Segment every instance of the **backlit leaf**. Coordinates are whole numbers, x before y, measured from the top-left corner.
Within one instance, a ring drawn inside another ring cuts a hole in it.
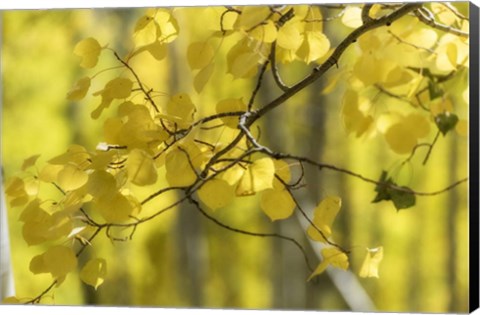
[[[254,27],[258,25],[266,19],[270,14],[270,8],[266,6],[246,6],[242,8],[242,11],[235,24],[235,27],[244,29],[245,30],[249,30]]]
[[[273,189],[267,189],[261,193],[260,206],[266,215],[273,221],[278,220],[285,219],[289,217],[293,214],[296,205],[290,194],[287,190]]]
[[[155,41],[155,42],[147,46],[146,45],[146,49],[155,59],[159,61],[164,59],[166,57],[167,53],[167,45],[159,41]]]
[[[308,236],[313,240],[323,242],[327,241],[324,237],[328,238],[332,233],[331,227],[335,218],[340,210],[341,204],[341,199],[336,196],[328,196],[320,202],[318,206],[314,210],[314,216],[312,221],[314,225],[310,225],[307,230]],[[317,230],[318,228],[322,233]]]
[[[126,196],[123,195],[119,192],[115,192],[117,193],[102,196],[94,200],[93,205],[93,209],[99,212],[106,221],[110,223],[117,223],[122,222],[128,220],[133,213],[135,209],[133,204],[129,200]]]
[[[178,124],[180,128],[186,128],[193,122],[193,118],[196,111],[196,108],[188,94],[184,93],[180,93],[173,96],[170,100],[167,105],[167,113],[172,116],[178,119]]]
[[[148,155],[145,151],[138,149],[134,149],[129,153],[127,163],[127,169],[129,180],[134,184],[141,186],[149,185],[155,183],[157,179],[157,174],[154,163],[152,157]]]
[[[80,271],[80,279],[87,284],[97,289],[104,281],[107,273],[107,265],[105,259],[99,258],[95,258],[88,261]]]
[[[362,264],[361,268],[359,272],[359,276],[363,278],[371,277],[375,277],[378,278],[379,276],[378,271],[379,265],[383,258],[383,247],[379,247],[377,248],[371,249],[367,249],[367,254]]]
[[[263,59],[258,53],[254,52],[245,52],[247,53],[240,54],[234,61],[230,69],[230,73],[236,78],[246,78],[250,77],[254,75],[258,66],[263,60]]]
[[[87,68],[91,68],[95,66],[98,62],[98,58],[102,49],[98,41],[91,37],[83,40],[76,44],[74,49],[74,53],[82,58],[80,66]]]
[[[270,20],[265,23],[256,27],[251,31],[250,31],[249,35],[260,42],[271,43],[276,40],[277,36],[277,30],[274,23]]]
[[[337,248],[333,247],[328,248],[324,248],[321,252],[323,259],[321,263],[317,267],[314,271],[309,277],[307,281],[311,280],[314,277],[324,272],[329,265],[341,269],[346,270],[349,265],[348,256],[343,252]]]
[[[67,94],[67,99],[71,101],[77,101],[83,99],[88,91],[90,87],[91,83],[91,79],[88,77],[84,77],[80,79],[79,79],[72,88]]]
[[[318,59],[325,55],[330,49],[330,42],[328,38],[322,33],[316,32],[305,32],[304,35],[303,41],[297,52],[298,57],[303,61],[308,64],[313,61]]]
[[[291,50],[296,51],[300,46],[302,44],[303,38],[301,34],[300,23],[297,21],[291,20],[284,24],[279,30],[277,36],[277,41],[276,43],[278,46],[287,50]]]
[[[283,182],[287,184],[290,182],[291,178],[290,168],[287,162],[286,162],[282,160],[275,160],[277,159],[273,160],[275,168],[275,175],[279,177]],[[273,183],[273,187],[276,189],[283,189],[284,185],[279,179],[275,177]]]
[[[273,182],[275,170],[274,164],[272,159],[268,158],[262,158],[257,160],[250,164],[240,180],[235,193],[239,196],[247,195],[251,195],[256,193],[273,187]]]
[[[351,28],[356,28],[360,27],[363,23],[362,21],[361,14],[362,9],[360,7],[348,5],[345,10],[341,20],[344,25]]]
[[[214,49],[211,44],[207,41],[201,41],[199,42],[194,42],[190,44],[187,50],[187,60],[191,69],[193,70],[197,69],[201,69],[207,66],[211,62],[214,55]]]
[[[174,149],[167,153],[165,162],[166,172],[166,179],[170,186],[175,187],[184,187],[189,186],[194,183],[197,178],[197,176],[192,167],[186,152],[182,151],[178,149]]]
[[[34,274],[43,273],[51,273],[52,277],[56,279],[66,276],[67,274],[75,269],[77,265],[77,259],[72,249],[68,247],[60,245],[57,245],[50,248],[44,253],[40,255],[35,256],[32,260],[30,264],[30,269]]]
[[[200,94],[206,84],[210,79],[213,73],[215,63],[212,62],[202,69],[195,75],[193,84],[196,92]]]
[[[87,183],[88,179],[88,174],[84,171],[78,168],[78,166],[71,164],[67,164],[58,174],[57,180],[59,185],[63,190],[68,191],[74,190],[82,186]]]
[[[205,183],[198,191],[198,195],[201,201],[211,209],[214,210],[224,207],[230,204],[233,200],[235,196],[234,188],[225,181],[220,179],[213,178]]]

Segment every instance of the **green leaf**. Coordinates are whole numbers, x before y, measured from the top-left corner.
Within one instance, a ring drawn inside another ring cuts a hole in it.
[[[399,210],[409,208],[415,205],[416,201],[416,198],[412,190],[405,186],[400,187],[406,190],[406,191],[395,189],[389,189],[389,193],[392,201],[393,202],[396,209]]]
[[[382,171],[382,173],[375,190],[377,194],[372,203],[377,203],[384,200],[387,201],[391,200],[397,210],[409,208],[416,204],[416,197],[412,190],[406,186],[398,187],[392,179],[388,177],[388,173],[386,171]],[[402,190],[398,189],[401,188]]]
[[[388,173],[386,171],[382,171],[381,178],[380,176],[379,183],[375,188],[375,190],[377,194],[375,198],[372,202],[373,203],[377,203],[383,200],[391,200],[391,198],[388,192],[388,187],[390,183],[391,185],[391,180],[387,180]]]
[[[459,120],[457,115],[447,112],[445,112],[440,114],[435,117],[435,122],[437,126],[441,133],[445,136],[450,130],[454,129]]]

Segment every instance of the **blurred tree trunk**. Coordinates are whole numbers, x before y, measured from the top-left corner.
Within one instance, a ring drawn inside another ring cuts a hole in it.
[[[205,300],[203,287],[207,277],[207,264],[208,248],[203,225],[204,219],[196,209],[189,202],[183,202],[179,206],[175,232],[175,237],[177,241],[177,259],[179,268],[177,268],[177,278],[180,282],[179,287],[182,296],[181,297],[190,307],[199,307],[203,306]],[[189,91],[179,76],[180,73],[188,73],[189,69],[178,58],[181,54],[182,45],[169,45],[170,66],[169,71],[170,84],[169,89],[171,96],[182,91]]]
[[[0,301],[6,297],[15,295],[12,266],[11,262],[10,245],[7,210],[4,192],[3,179],[3,168],[0,160],[0,166],[1,170],[0,177]],[[3,98],[2,91],[2,78],[0,75],[0,122],[2,119]],[[2,16],[0,13],[0,34],[2,34]]]

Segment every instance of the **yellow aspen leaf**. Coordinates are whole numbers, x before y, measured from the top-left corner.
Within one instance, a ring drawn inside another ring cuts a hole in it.
[[[61,212],[56,212],[51,215],[50,218],[47,231],[48,239],[57,239],[61,237],[66,236],[71,232],[73,228],[73,224],[71,219],[67,211],[59,211]]]
[[[93,68],[97,64],[100,53],[102,48],[96,39],[90,37],[82,40],[78,43],[76,45],[74,49],[74,54],[82,58],[80,66],[84,68]]]
[[[290,20],[281,27],[278,32],[277,37],[277,43],[276,41],[277,46],[282,48],[288,50],[296,51],[300,46],[302,44],[303,38],[301,34],[301,27],[299,22],[294,20]]]
[[[457,22],[458,21],[458,17],[456,16],[454,12],[453,12],[443,4],[439,3],[431,2],[433,3],[430,3],[432,11],[436,16],[441,23],[446,25],[449,26]],[[456,10],[452,5],[451,7],[452,9],[456,11]]]
[[[273,160],[269,158],[262,158],[255,161],[247,167],[247,169],[244,173],[237,186],[236,192],[237,196],[252,195],[256,193],[273,187],[273,182],[275,171]]]
[[[244,103],[242,98],[237,99],[233,98],[223,100],[219,101],[216,106],[216,110],[217,114],[235,112],[242,112],[247,110],[247,105]],[[220,118],[225,125],[231,128],[237,128],[238,122],[238,116],[233,116],[229,117],[224,117]]]
[[[88,261],[83,267],[80,272],[80,279],[85,283],[95,288],[95,290],[103,283],[107,274],[107,264],[104,258],[95,258]]]
[[[448,60],[454,69],[455,68],[457,67],[457,46],[453,43],[449,43],[446,47],[446,54],[448,58]]]
[[[317,267],[309,277],[307,281],[311,280],[314,277],[319,275],[324,272],[329,265],[341,269],[346,270],[349,265],[348,256],[343,252],[337,248],[333,247],[328,248],[324,248],[321,252],[323,259],[321,263]]]
[[[176,148],[167,153],[165,161],[166,175],[166,179],[170,186],[175,187],[184,187],[192,185],[196,180],[197,176],[192,167],[192,163],[186,153],[177,148]]]
[[[187,51],[187,60],[191,69],[193,70],[197,69],[201,69],[207,66],[212,60],[214,56],[214,49],[211,44],[207,41],[200,41],[198,42],[194,42],[189,45]]]
[[[103,90],[94,93],[95,96],[102,94],[102,97],[116,99],[124,99],[130,96],[133,83],[130,79],[118,77],[109,81],[105,86]]]
[[[48,163],[56,165],[64,165],[69,163],[77,165],[81,165],[88,161],[90,157],[87,151],[83,146],[74,144],[69,147],[66,152],[49,160]]]
[[[136,22],[134,29],[134,33],[143,30],[147,25],[153,21],[153,16],[149,15],[143,15],[145,16],[141,16]]]
[[[49,271],[43,259],[43,253],[42,255],[38,255],[32,258],[32,259],[30,262],[29,267],[30,271],[34,274],[48,273]]]
[[[127,122],[122,125],[117,135],[113,134],[112,136],[117,138],[118,142],[115,142],[121,145],[125,145],[131,148],[141,148],[146,149],[151,142],[162,141],[168,139],[168,134],[164,131],[162,127],[158,126],[153,119],[149,111],[145,106],[139,105],[135,105],[133,106],[128,106],[129,110],[127,116]],[[116,124],[111,127],[117,128]]]
[[[269,6],[244,6],[242,11],[235,24],[235,28],[240,28],[245,30],[249,30],[254,27],[258,25],[268,18],[271,13]]]
[[[169,10],[163,9],[157,9],[155,16],[155,19],[158,24],[160,28],[161,40],[162,42],[169,43],[176,39],[178,35],[179,31],[179,27],[178,22],[174,16],[173,16]]]
[[[356,28],[360,27],[363,23],[362,21],[361,14],[362,9],[360,7],[354,6],[348,5],[350,6],[347,6],[342,16],[341,20],[344,25],[351,28]]]
[[[84,77],[80,79],[79,79],[72,88],[67,94],[67,99],[71,101],[77,101],[83,99],[88,91],[90,87],[91,83],[91,79],[88,77]]]
[[[380,278],[379,277],[378,270],[380,262],[382,261],[383,257],[383,247],[379,247],[377,248],[371,249],[367,249],[367,254],[362,264],[361,268],[359,272],[359,276],[363,278],[372,277]]]
[[[1,303],[2,304],[21,304],[20,299],[15,296],[8,296],[4,298],[3,299]]]
[[[255,52],[247,52],[239,55],[235,58],[232,64],[229,72],[236,78],[248,78],[254,76],[257,70],[258,64],[262,62],[264,58],[261,57],[261,55]]]
[[[104,195],[93,201],[93,209],[99,212],[104,219],[109,223],[117,223],[122,222],[128,220],[135,210],[134,205],[132,205],[127,197],[118,192],[108,195]]]
[[[59,279],[66,276],[70,272],[74,271],[77,265],[77,259],[74,252],[71,248],[65,246],[59,245],[51,247],[44,253],[36,256],[31,260],[30,265],[30,270],[35,274],[46,273],[50,273],[54,279]]]
[[[235,194],[233,186],[229,185],[226,181],[221,179],[213,178],[205,183],[198,191],[198,195],[201,201],[211,209],[214,210],[224,207],[228,205],[232,202],[235,197]]]
[[[61,165],[47,164],[40,170],[38,177],[38,179],[44,182],[50,183],[56,181],[58,174],[63,168],[63,166]]]
[[[57,178],[58,184],[64,191],[69,191],[74,190],[82,186],[87,183],[88,179],[88,174],[77,166],[73,164],[67,164],[58,174]]]
[[[304,28],[305,32],[310,32],[321,33],[323,32],[323,28],[322,15],[319,7],[317,6],[308,6],[307,12],[306,12],[304,20],[305,21]]]
[[[40,156],[40,154],[36,154],[24,160],[24,161],[22,165],[21,170],[24,171],[29,168],[35,165],[36,162]]]
[[[162,60],[166,57],[167,53],[167,46],[166,44],[159,41],[155,41],[155,42],[146,46],[146,50],[158,61]]]
[[[97,170],[89,175],[88,181],[86,187],[88,193],[94,197],[98,198],[104,196],[113,195],[117,190],[117,183],[114,176],[108,172],[103,170]]]
[[[282,160],[275,160],[277,159],[273,160],[275,169],[275,175],[279,177],[284,182],[288,184],[290,182],[291,178],[290,168],[287,162],[286,162]],[[284,188],[284,184],[279,180],[275,177],[273,183],[273,188],[278,189],[282,189]]]
[[[195,90],[197,93],[201,93],[206,84],[210,79],[213,73],[214,69],[215,63],[212,62],[202,69],[195,75],[193,83]]]
[[[20,178],[15,176],[10,179],[8,184],[6,186],[5,192],[7,196],[12,197],[18,197],[23,196],[26,194],[24,181]]]
[[[234,186],[242,177],[245,171],[245,169],[241,166],[238,164],[236,164],[231,167],[221,174],[221,178],[226,181],[229,185]]]
[[[278,220],[285,219],[289,217],[293,214],[296,205],[290,194],[287,190],[273,189],[267,189],[261,193],[260,206],[266,215],[273,221]]]
[[[20,196],[13,199],[9,202],[10,206],[13,207],[17,207],[25,205],[29,200],[29,197],[26,195],[22,196]]]
[[[19,220],[23,222],[32,221],[36,222],[43,221],[44,221],[43,217],[44,218],[49,216],[49,214],[40,207],[40,201],[37,197],[28,204],[22,212],[19,218]]]
[[[249,32],[249,36],[259,41],[259,42],[270,43],[274,42],[277,38],[277,29],[273,21],[269,20],[267,22],[263,24],[256,27]]]
[[[404,39],[405,42],[417,45],[420,45],[420,47],[426,48],[430,49],[431,48],[437,43],[438,37],[437,33],[432,29],[422,28],[408,34]]]
[[[37,196],[39,191],[40,182],[39,181],[36,177],[27,177],[25,180],[25,192],[30,196]]]
[[[468,121],[464,119],[460,119],[456,125],[455,128],[456,132],[460,135],[464,137],[468,137],[469,130],[468,127]]]
[[[139,149],[134,149],[128,154],[127,167],[128,177],[131,182],[136,185],[141,186],[150,185],[156,182],[157,178],[157,172],[154,163],[153,158],[144,151]]]
[[[161,35],[161,30],[158,24],[152,16],[145,15],[139,18],[135,26],[133,38],[135,45],[135,47],[139,47],[146,46],[155,42]]]
[[[342,104],[342,115],[344,126],[348,133],[355,133],[357,137],[359,137],[368,131],[370,127],[373,123],[373,119],[370,115],[366,115],[360,108],[369,108],[368,101],[361,100],[356,91],[351,90],[347,90],[343,97]]]
[[[323,33],[315,32],[305,32],[303,35],[303,41],[301,45],[297,51],[297,56],[304,62],[308,64],[313,61],[320,58],[326,54],[330,48],[330,42],[328,38]]]
[[[180,128],[186,128],[192,124],[196,110],[195,106],[191,100],[188,94],[184,93],[180,93],[173,96],[167,104],[167,114],[177,118],[178,120],[178,124]]]
[[[91,163],[88,167],[88,169],[101,170],[107,168],[117,155],[117,153],[116,152],[112,150],[106,151],[97,150],[91,154]]]
[[[320,202],[318,206],[314,209],[314,213],[313,224],[308,227],[307,232],[308,236],[313,240],[323,242],[327,241],[324,237],[328,238],[332,233],[331,227],[335,218],[340,210],[341,204],[341,198],[334,196],[328,196]],[[317,230],[318,228],[322,233]]]
[[[388,129],[385,134],[385,138],[390,148],[395,152],[399,154],[405,154],[410,153],[417,144],[417,138],[414,131],[402,122],[391,125]]]

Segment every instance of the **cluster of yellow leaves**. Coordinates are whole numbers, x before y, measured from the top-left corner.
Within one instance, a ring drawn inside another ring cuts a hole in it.
[[[444,103],[448,98],[439,98],[444,92],[434,77],[445,75],[464,67],[468,67],[468,40],[459,36],[447,33],[440,37],[438,32],[424,25],[415,16],[406,16],[388,26],[376,29],[361,36],[356,44],[358,57],[352,64],[350,73],[345,72],[333,78],[325,90],[330,92],[339,81],[340,76],[348,75],[347,88],[342,101],[342,117],[346,131],[359,137],[363,135],[374,135],[377,130],[383,135],[389,147],[397,154],[409,154],[421,139],[429,136],[432,123],[440,119],[444,119],[442,115],[454,114],[454,108],[436,110],[439,103]],[[468,32],[468,21],[461,19],[443,4],[432,4],[432,11],[438,19],[448,25],[452,25],[463,31]],[[346,27],[356,28],[363,24],[361,16],[361,7],[353,5],[346,8],[341,20]],[[460,134],[464,134],[467,124],[465,119],[455,126],[457,117],[453,115],[450,121],[436,125],[443,134],[453,126]],[[374,5],[370,11],[370,17],[375,18],[385,14],[379,5]],[[420,114],[419,107],[431,109],[431,115]],[[385,113],[374,116],[380,103]],[[404,108],[398,109],[399,103],[403,103]]]
[[[136,23],[134,29],[133,37],[136,50],[131,54],[130,58],[140,53],[145,51],[149,52],[152,57],[158,60],[161,60],[165,58],[167,54],[167,44],[175,40],[179,32],[179,27],[176,18],[171,14],[170,10],[157,8],[155,9],[148,9],[145,15],[139,18]]]
[[[224,32],[221,36],[230,36],[234,34],[239,34],[240,38],[227,54],[227,63],[228,71],[235,78],[250,78],[257,73],[258,65],[264,63],[269,57],[272,43],[276,42],[276,58],[283,63],[288,63],[298,60],[308,64],[324,57],[330,51],[330,41],[323,33],[322,16],[319,8],[312,6],[288,6],[278,9],[273,9],[267,6],[247,6],[245,7],[236,7],[236,15],[229,15],[229,22],[230,28]],[[196,78],[201,82],[200,78],[204,78],[210,67],[206,60],[209,60],[214,50],[205,43],[192,43],[189,48],[192,56],[189,60],[191,67],[198,59],[205,60],[204,67],[198,74]],[[286,22],[279,22],[281,14],[286,14],[290,9],[294,10],[293,18]],[[193,51],[197,52],[195,57]]]
[[[346,270],[349,266],[348,254],[338,247],[334,246],[330,238],[332,235],[332,226],[335,219],[338,214],[341,207],[341,199],[337,196],[328,196],[320,202],[313,212],[314,217],[310,225],[307,230],[307,234],[310,239],[323,243],[330,247],[326,247],[321,250],[322,261],[309,277],[308,280],[321,274],[330,266]],[[378,277],[378,268],[383,256],[383,247],[373,249],[367,249],[367,253],[359,273],[359,277]]]

